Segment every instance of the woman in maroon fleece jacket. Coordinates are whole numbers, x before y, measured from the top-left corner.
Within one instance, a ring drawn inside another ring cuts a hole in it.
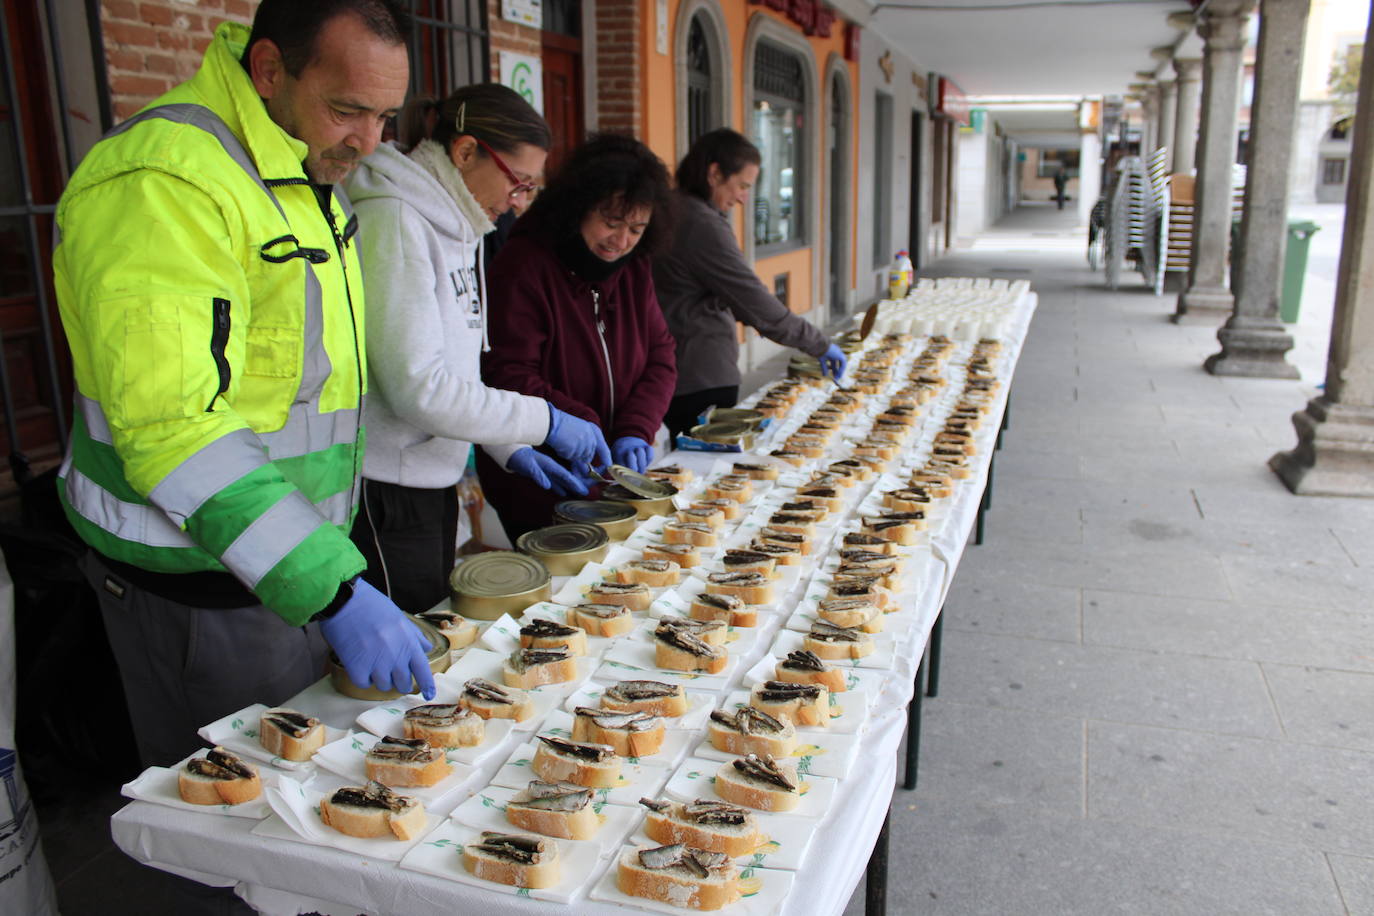
[[[488,385],[544,398],[557,407],[601,426],[615,462],[641,471],[653,460],[653,443],[676,386],[675,347],[654,292],[650,255],[661,248],[670,233],[672,200],[665,166],[646,146],[624,135],[600,135],[577,148],[517,225],[495,260],[490,275],[489,349],[482,357],[482,377]],[[484,493],[498,513],[512,542],[521,533],[551,524],[553,504],[562,496],[503,468],[509,457],[498,447],[478,451],[477,466]]]

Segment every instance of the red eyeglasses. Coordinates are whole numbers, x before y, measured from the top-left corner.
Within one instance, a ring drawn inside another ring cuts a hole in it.
[[[501,171],[513,186],[509,193],[510,198],[514,198],[524,194],[529,194],[537,190],[538,186],[531,182],[522,180],[487,143],[474,136],[473,138],[479,145],[492,159]]]

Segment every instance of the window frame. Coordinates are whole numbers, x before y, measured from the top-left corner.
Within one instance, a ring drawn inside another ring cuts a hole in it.
[[[490,39],[487,3],[483,0],[408,0],[407,7],[412,23],[407,42],[410,61],[410,82],[409,91],[411,95],[428,95],[441,99],[464,85],[492,81]],[[451,58],[446,74],[439,72],[435,61],[427,60],[422,37],[451,41],[457,35],[465,36],[469,49],[468,81],[455,82]],[[453,22],[454,7],[461,7],[470,19],[466,23]],[[438,12],[426,16],[417,9],[423,4],[431,9],[441,6],[447,18],[441,18]],[[471,52],[474,41],[478,44],[475,59]],[[469,16],[476,12],[477,24],[473,25]]]
[[[712,79],[709,100],[709,129],[734,126],[732,99],[732,64],[728,46],[729,33],[724,14],[718,0],[685,0],[678,8],[674,29],[674,72],[676,107],[676,160],[681,161],[690,147],[688,117],[689,60],[687,47],[692,23],[699,16],[710,57]]]

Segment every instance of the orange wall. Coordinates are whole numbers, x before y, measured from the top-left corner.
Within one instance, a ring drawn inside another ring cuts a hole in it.
[[[640,0],[644,5],[641,46],[643,55],[641,88],[644,123],[642,139],[672,168],[676,162],[676,110],[674,33],[680,0],[668,0],[669,54],[657,54],[655,0]],[[793,312],[808,313],[817,301],[812,288],[813,261],[822,259],[829,214],[821,213],[819,236],[810,247],[757,260],[754,270],[771,290],[774,276],[790,271],[790,296]],[[752,6],[745,0],[720,0],[726,24],[731,71],[733,128],[746,133],[745,122],[744,48],[749,24],[752,16],[769,16],[800,34],[798,27],[783,16],[761,6]],[[832,53],[843,54],[843,21],[835,20],[830,38],[810,37],[817,70],[814,80],[821,96],[816,107],[823,121],[828,115],[826,66]],[[858,64],[849,62],[851,150],[849,160],[854,176],[850,199],[850,285],[853,286],[855,213],[853,209],[857,200],[857,180]],[[812,129],[810,155],[813,164],[825,165],[823,131]],[[812,191],[820,189],[819,199],[824,212],[828,180],[823,168],[811,168]],[[737,212],[733,219],[738,238],[743,246],[743,221]]]

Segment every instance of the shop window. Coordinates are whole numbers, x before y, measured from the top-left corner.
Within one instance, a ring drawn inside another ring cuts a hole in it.
[[[751,126],[752,138],[762,154],[762,166],[755,192],[754,217],[754,241],[757,246],[785,246],[805,243],[806,143],[805,117],[806,84],[803,60],[799,55],[776,45],[760,41],[755,50]]]
[[[891,237],[893,166],[893,98],[879,91],[876,95],[874,126],[875,131],[874,194],[873,254],[875,267],[884,267],[892,253]]]
[[[1342,158],[1324,158],[1322,162],[1322,184],[1327,185],[1341,185],[1345,183],[1346,177],[1346,160]]]
[[[485,0],[408,0],[414,24],[410,43],[411,92],[441,99],[461,86],[488,81],[490,72],[489,39]]]

